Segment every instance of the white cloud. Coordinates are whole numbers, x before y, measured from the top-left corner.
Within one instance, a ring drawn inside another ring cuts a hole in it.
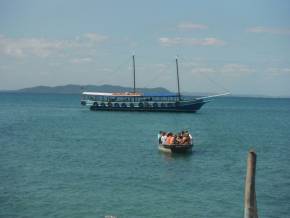
[[[241,75],[250,74],[255,72],[255,70],[245,65],[237,64],[227,64],[223,66],[220,70],[220,72],[227,74],[234,75]]]
[[[206,38],[202,40],[201,39],[201,44],[204,45],[208,46],[215,45],[224,45],[225,43],[224,41],[214,38]]]
[[[30,55],[42,57],[46,57],[47,56],[53,52],[64,48],[70,45],[67,42],[63,41],[51,40],[32,38],[22,38],[18,39],[8,38],[4,36],[0,35],[0,53],[8,56],[17,57],[24,57]]]
[[[108,38],[105,36],[94,33],[88,33],[80,37],[70,40],[54,40],[39,38],[9,38],[0,34],[0,54],[12,57],[18,58],[32,56],[41,57],[45,58],[53,54],[61,55],[59,52],[69,48],[75,48],[92,46],[102,43]],[[92,42],[95,45],[91,45]]]
[[[196,63],[190,64],[192,63],[187,63],[187,68],[191,70],[189,71],[193,74],[196,74],[219,75],[227,77],[230,76],[236,76],[249,75],[255,72],[256,72],[256,70],[246,65],[232,63],[228,64],[225,64],[221,66],[208,66],[210,65],[199,63],[201,64]]]
[[[194,74],[201,73],[201,74],[204,73],[215,73],[216,71],[216,69],[207,67],[196,67],[194,68],[190,71]]]
[[[191,30],[200,29],[198,30],[208,29],[208,26],[207,26],[203,24],[197,24],[189,22],[186,22],[178,24],[178,26],[177,27],[182,30]]]
[[[270,28],[268,27],[258,26],[256,27],[248,28],[247,31],[253,33],[267,33],[285,35],[290,35],[290,28]]]
[[[87,33],[84,35],[84,39],[85,38],[91,41],[92,42],[97,43],[101,43],[107,40],[108,38],[107,36],[95,33]]]
[[[72,63],[75,64],[79,64],[88,63],[93,61],[92,58],[87,57],[85,58],[75,58],[69,61]]]
[[[183,37],[174,37],[176,38],[161,37],[159,40],[160,44],[164,46],[177,46],[181,45],[196,46],[218,46],[225,45],[225,42],[216,38],[210,37],[202,39],[189,38]]]
[[[265,71],[267,72],[274,75],[290,75],[290,68],[269,68]]]

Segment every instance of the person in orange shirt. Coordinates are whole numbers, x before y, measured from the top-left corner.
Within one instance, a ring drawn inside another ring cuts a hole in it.
[[[170,138],[170,144],[175,144],[176,138],[178,136],[174,135]]]
[[[170,131],[167,135],[166,142],[166,144],[171,144],[173,136],[173,135]]]
[[[176,135],[171,134],[173,133],[168,133],[166,141],[166,144],[170,144],[168,145],[174,144],[176,139]]]

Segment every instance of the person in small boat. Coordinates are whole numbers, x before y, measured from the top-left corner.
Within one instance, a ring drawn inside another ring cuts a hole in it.
[[[189,132],[190,144],[193,144],[193,139],[190,133]]]
[[[160,131],[158,135],[158,140],[160,145],[162,143],[161,138],[163,134],[163,131]]]
[[[192,144],[193,143],[193,139],[191,134],[187,131],[185,131],[186,135],[187,133],[190,140],[189,139],[189,143]]]
[[[173,135],[174,138],[172,144],[178,144],[177,137],[178,139],[178,135],[176,134]]]
[[[165,144],[169,144],[170,141],[172,136],[172,133],[169,132],[168,134],[167,132]]]
[[[177,137],[176,135],[175,143],[177,144],[181,144],[183,135],[181,134],[183,133],[178,133]]]
[[[181,144],[190,144],[190,140],[189,133],[184,133],[181,141]]]
[[[160,138],[161,140],[161,144],[166,144],[167,135],[166,132],[163,132]]]
[[[174,144],[174,139],[175,139],[172,133],[171,132],[167,134],[166,143],[166,144],[170,144],[168,145],[173,144]]]

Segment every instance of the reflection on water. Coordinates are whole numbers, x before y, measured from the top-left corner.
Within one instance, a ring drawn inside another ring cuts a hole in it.
[[[162,156],[165,160],[169,161],[180,160],[187,160],[193,156],[195,152],[193,149],[191,152],[181,153],[174,153],[159,151],[160,156]]]

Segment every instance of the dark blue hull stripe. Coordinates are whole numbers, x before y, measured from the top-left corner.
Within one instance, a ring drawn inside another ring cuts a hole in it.
[[[134,111],[153,112],[195,112],[201,108],[206,102],[200,102],[202,103],[198,103],[191,105],[182,106],[176,107],[169,107],[165,108],[157,107],[108,107],[96,106],[92,106],[91,105],[90,110],[95,111]]]

